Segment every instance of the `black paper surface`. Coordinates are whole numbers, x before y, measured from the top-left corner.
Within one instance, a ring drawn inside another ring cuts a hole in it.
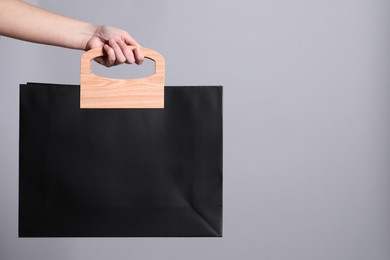
[[[222,236],[222,86],[176,87],[165,87],[165,109],[79,109],[79,85],[70,85],[29,83],[20,86],[20,137],[19,182],[19,237],[165,237]]]

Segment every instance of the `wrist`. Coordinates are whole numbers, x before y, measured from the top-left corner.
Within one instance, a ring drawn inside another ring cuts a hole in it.
[[[89,40],[95,36],[99,35],[98,34],[98,31],[100,26],[92,24],[85,24],[85,26],[81,34],[82,35],[82,39],[78,48],[78,49],[83,50],[87,50],[87,45]]]

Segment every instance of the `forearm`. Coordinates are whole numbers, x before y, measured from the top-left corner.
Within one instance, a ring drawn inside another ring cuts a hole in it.
[[[18,39],[27,41],[64,47],[84,50],[87,42],[94,34],[97,27],[94,25],[69,18],[46,11],[19,0],[0,0],[0,35],[2,35]]]

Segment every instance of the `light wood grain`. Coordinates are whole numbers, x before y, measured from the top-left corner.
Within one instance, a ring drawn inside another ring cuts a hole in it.
[[[95,74],[91,71],[91,60],[97,57],[103,56],[103,48],[97,48],[85,52],[81,58],[80,85],[80,108],[164,108],[164,91],[165,63],[163,58],[157,51],[145,48],[141,48],[145,58],[155,61],[155,73],[151,76],[138,79],[115,79],[102,77]],[[133,50],[135,46],[128,46]]]

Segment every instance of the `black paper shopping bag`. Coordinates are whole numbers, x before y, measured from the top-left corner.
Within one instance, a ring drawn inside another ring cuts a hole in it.
[[[92,74],[90,64],[91,59],[103,55],[102,49],[95,49],[84,53],[81,62],[80,85],[71,85],[28,83],[20,86],[19,212],[19,236],[24,237],[169,237],[222,236],[222,86],[180,87],[164,87],[164,58],[153,50],[143,48],[144,55],[156,63],[154,75],[141,79],[125,80],[108,79]]]
[[[72,85],[28,83],[20,86],[20,112],[19,237],[165,237],[222,236],[222,86],[181,87],[165,87],[165,109],[80,109],[79,85]]]

